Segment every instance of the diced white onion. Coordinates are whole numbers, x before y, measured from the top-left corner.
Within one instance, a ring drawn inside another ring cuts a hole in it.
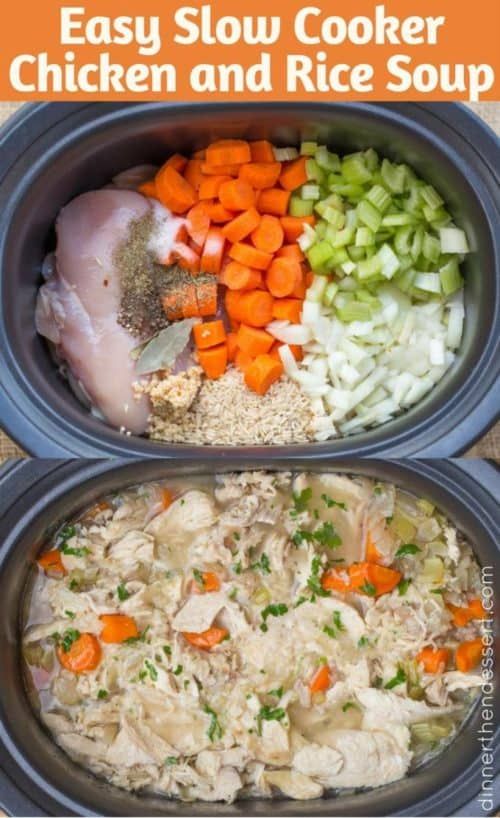
[[[276,338],[286,344],[295,345],[303,345],[308,343],[313,336],[309,327],[299,324],[292,325],[288,322],[276,321],[267,326],[267,331]]]

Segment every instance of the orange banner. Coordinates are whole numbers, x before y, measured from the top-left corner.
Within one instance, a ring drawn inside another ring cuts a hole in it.
[[[211,3],[194,0],[70,0],[66,3],[54,0],[19,2],[4,7],[0,32],[0,98],[6,100],[35,99],[54,100],[236,100],[486,100],[499,99],[500,47],[500,3],[496,0],[483,0],[467,5],[456,0],[364,0],[332,2],[328,0],[238,0],[215,0]]]

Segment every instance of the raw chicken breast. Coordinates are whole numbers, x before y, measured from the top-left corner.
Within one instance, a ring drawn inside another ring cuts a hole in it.
[[[107,189],[82,194],[61,210],[56,226],[58,240],[56,252],[57,272],[39,291],[37,310],[37,329],[57,345],[59,354],[68,363],[73,375],[80,383],[93,405],[99,409],[110,424],[140,434],[145,432],[149,410],[147,398],[133,399],[132,385],[137,378],[130,352],[138,343],[117,321],[120,304],[120,282],[118,272],[113,263],[113,255],[118,244],[125,240],[131,223],[147,214],[151,206],[147,199],[132,191]]]

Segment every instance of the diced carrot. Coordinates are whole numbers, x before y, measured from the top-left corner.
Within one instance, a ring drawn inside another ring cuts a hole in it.
[[[186,297],[185,290],[183,293],[175,291],[169,291],[163,295],[161,300],[163,309],[168,320],[173,321],[179,320],[184,317],[183,308],[186,301]],[[195,317],[199,314],[194,285],[192,287],[192,293],[191,308],[195,310],[193,314],[188,317]]]
[[[267,270],[272,261],[272,254],[260,250],[244,243],[237,242],[230,248],[229,253],[230,258],[252,268],[265,271]]]
[[[164,486],[161,490],[163,509],[166,510],[172,503],[174,499],[173,493],[167,488]]]
[[[101,501],[97,503],[85,513],[85,517],[91,517],[91,518],[95,517],[104,511],[112,508],[109,502],[105,501]]]
[[[480,599],[471,599],[466,607],[461,607],[455,606],[449,603],[447,606],[448,610],[452,613],[454,625],[457,627],[463,627],[469,623],[470,621],[475,619],[480,620],[484,618],[486,613]]]
[[[57,649],[57,657],[62,667],[72,673],[78,674],[96,669],[100,662],[102,653],[98,639],[92,633],[83,633],[72,643],[67,651],[64,650],[63,646],[59,645]]]
[[[131,638],[136,638],[139,633],[135,620],[131,617],[124,614],[103,614],[98,617],[103,624],[103,628],[100,635],[101,639],[104,643],[121,643]]]
[[[291,195],[289,191],[278,188],[272,188],[261,191],[257,200],[257,209],[260,213],[264,213],[281,217],[287,213],[289,202]]]
[[[228,315],[232,320],[240,322],[240,319],[238,318],[239,312],[239,305],[242,295],[239,291],[233,291],[228,289],[226,290],[224,299],[225,301],[225,308]]]
[[[165,165],[173,168],[180,173],[182,173],[186,166],[188,162],[186,158],[178,153],[174,153],[165,163]]]
[[[165,164],[158,172],[155,178],[156,191],[159,199],[168,209],[177,214],[182,214],[189,210],[196,202],[197,198],[194,188],[172,166]]]
[[[230,316],[229,315],[229,320],[230,328],[232,333],[237,333],[238,330],[241,323]]]
[[[259,224],[261,220],[261,216],[255,208],[251,207],[250,209],[241,213],[225,225],[223,229],[224,236],[232,243],[237,243],[252,233]]]
[[[200,159],[204,160],[206,157],[206,151],[205,149],[202,149],[194,151],[192,155],[194,159]]]
[[[156,186],[154,179],[145,182],[141,184],[138,188],[138,192],[147,197],[157,199],[157,195]]]
[[[416,656],[416,660],[423,665],[425,672],[431,674],[442,673],[445,669],[449,659],[449,650],[445,648],[436,649],[429,646],[422,649]]]
[[[457,648],[455,655],[455,661],[457,669],[462,672],[467,672],[478,665],[482,656],[483,643],[481,638],[476,638],[476,639],[462,642]]]
[[[375,597],[388,593],[394,589],[400,581],[402,576],[400,572],[380,565],[369,563],[359,563],[350,566],[349,571],[351,579],[351,585],[355,590],[359,590],[363,592],[363,586],[367,583],[375,588]]]
[[[304,255],[298,244],[287,244],[282,246],[277,252],[277,257],[285,257],[292,258],[301,263],[306,259]]]
[[[307,290],[306,280],[304,275],[302,274],[293,291],[291,294],[292,297],[303,301],[305,298]]]
[[[176,242],[173,246],[173,256],[182,268],[188,270],[193,273],[196,273],[200,271],[200,257],[193,249],[183,242]]]
[[[228,362],[234,362],[235,360],[238,348],[237,345],[237,336],[236,332],[231,332],[227,334],[227,338]]]
[[[313,676],[309,684],[309,690],[311,694],[326,691],[330,687],[331,677],[329,666],[324,664],[319,667]]]
[[[225,245],[225,239],[220,228],[211,227],[208,232],[201,258],[200,265],[202,272],[218,275],[220,271]]]
[[[235,215],[234,212],[230,211],[223,207],[220,201],[216,200],[203,200],[203,203],[209,216],[211,221],[217,224],[221,224],[229,222],[233,220]]]
[[[268,353],[274,342],[274,338],[264,330],[249,326],[245,324],[241,324],[237,334],[237,342],[239,349],[254,358],[261,354]]]
[[[252,363],[254,359],[249,355],[238,349],[235,356],[235,364],[238,369],[243,373],[245,373],[247,369]]]
[[[215,165],[222,165],[243,164],[251,161],[251,150],[247,141],[235,139],[223,139],[215,142],[208,146],[206,153],[206,158],[208,164]]]
[[[196,346],[199,349],[206,349],[226,342],[226,333],[222,320],[215,320],[217,321],[206,322],[198,324],[193,327],[193,334]]]
[[[272,144],[266,140],[257,140],[250,143],[251,158],[252,162],[260,162],[258,163],[266,162],[275,163],[275,158]]]
[[[304,231],[304,223],[313,226],[316,222],[315,216],[295,217],[287,215],[281,217],[281,221],[285,234],[286,240],[291,243],[297,241]]]
[[[291,295],[301,279],[302,275],[300,264],[293,259],[282,257],[276,257],[271,264],[266,274],[266,283],[271,294],[277,298],[282,298]]]
[[[186,219],[186,225],[189,236],[201,247],[204,245],[210,226],[210,219],[205,202],[199,202],[189,210]]]
[[[265,163],[259,163],[253,162],[242,165],[239,174],[239,178],[243,179],[249,183],[253,189],[260,190],[274,187],[279,179],[281,171],[281,162]]]
[[[257,288],[262,281],[262,275],[259,270],[255,270],[245,265],[240,264],[239,262],[231,261],[224,267],[222,275],[222,283],[231,290],[248,290]]]
[[[202,172],[203,161],[198,159],[190,159],[188,162],[184,170],[184,177],[194,189],[195,191],[199,191],[201,185],[205,178]]]
[[[221,184],[219,191],[219,198],[222,205],[229,211],[245,211],[255,206],[256,200],[256,196],[254,191],[250,184],[244,180],[240,179],[235,179]]]
[[[268,291],[256,289],[252,291],[235,292],[230,294],[239,296],[238,300],[231,305],[233,312],[233,317],[240,322],[255,327],[263,327],[270,323],[272,319],[273,298]],[[229,289],[226,295],[230,293]]]
[[[248,387],[260,395],[264,395],[275,381],[281,377],[284,371],[282,363],[276,360],[268,354],[263,354],[257,356],[253,362],[248,367],[245,372],[245,382]]]
[[[224,343],[217,346],[198,351],[198,360],[206,375],[210,379],[217,379],[225,373],[227,365],[228,357],[227,345]]]
[[[217,308],[217,282],[214,277],[213,281],[206,275],[201,282],[198,278],[196,285],[196,296],[198,307],[198,315],[204,317],[212,316],[216,314]]]
[[[350,578],[345,570],[329,569],[322,575],[321,584],[324,590],[333,590],[342,593],[346,593],[350,587]]]
[[[201,572],[201,583],[195,578],[191,584],[191,591],[198,594],[203,593],[217,592],[220,588],[220,581],[217,575],[212,572]]]
[[[280,177],[280,183],[283,188],[289,191],[292,191],[306,183],[308,181],[307,166],[307,157],[299,157],[299,158],[285,165]]]
[[[455,658],[456,668],[462,672],[466,672],[474,668],[480,661],[482,654],[483,643],[481,638],[475,638],[477,639],[462,642],[456,649]]]
[[[273,318],[280,320],[287,320],[294,324],[299,324],[300,322],[302,307],[302,303],[299,299],[289,298],[278,298],[274,300],[273,309]]]
[[[63,575],[66,573],[61,557],[61,552],[57,549],[53,549],[53,550],[43,553],[37,560],[38,565],[46,572]]]
[[[193,646],[205,650],[209,650],[230,636],[226,628],[220,628],[213,626],[212,627],[203,632],[198,633],[190,632],[183,632],[184,638]]]
[[[365,543],[365,557],[366,561],[374,563],[378,563],[381,559],[381,555],[376,546],[371,536],[370,532],[367,532]]]
[[[256,248],[265,252],[273,254],[277,252],[283,244],[284,236],[283,229],[278,218],[269,214],[265,214],[261,216],[259,224],[251,235],[252,242]]]
[[[199,200],[214,199],[218,197],[220,186],[224,183],[231,180],[232,177],[228,175],[223,175],[219,176],[204,176],[204,177],[199,189]]]
[[[205,161],[202,166],[202,171],[205,176],[219,176],[238,177],[239,173],[240,166],[239,164],[229,165],[217,165],[219,166],[212,165]]]
[[[308,289],[312,284],[314,279],[314,275],[312,271],[308,270],[305,274],[305,284]]]

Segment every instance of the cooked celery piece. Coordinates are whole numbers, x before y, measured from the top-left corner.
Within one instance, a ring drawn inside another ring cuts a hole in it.
[[[441,245],[439,239],[426,232],[424,236],[422,248],[422,255],[428,260],[432,262],[437,262],[440,256],[441,252]]]
[[[338,172],[341,168],[341,163],[338,155],[329,152],[325,146],[320,146],[315,152],[315,160],[319,167],[326,171],[333,172]]]
[[[362,200],[357,207],[357,212],[359,220],[371,230],[376,233],[379,228],[382,221],[382,217],[379,211],[367,200]]]
[[[366,227],[359,227],[356,232],[355,243],[357,247],[364,247],[369,246],[375,244],[375,233]]]
[[[429,185],[421,187],[420,194],[422,198],[428,206],[434,210],[441,207],[444,203],[444,201],[433,187]]]
[[[399,268],[400,264],[397,256],[388,244],[383,244],[378,251],[378,257],[381,263],[381,274],[387,279],[391,279]]]
[[[410,214],[404,213],[395,213],[393,214],[389,214],[383,217],[381,223],[382,227],[398,227],[408,225],[414,223],[414,219]]]
[[[371,180],[372,174],[367,167],[363,154],[355,154],[344,159],[341,166],[341,170],[344,177],[347,182],[356,185],[363,184]]]
[[[423,562],[423,568],[420,576],[423,582],[427,584],[432,584],[437,586],[441,586],[444,576],[444,564],[441,558],[437,557],[426,557]]]
[[[441,246],[441,252],[444,254],[452,253],[465,254],[469,252],[469,250],[466,236],[463,230],[453,227],[444,227],[439,230],[439,234]]]
[[[376,184],[367,192],[365,198],[372,204],[382,213],[391,205],[391,198],[388,192],[380,185]]]
[[[305,141],[301,143],[300,152],[301,155],[306,156],[314,157],[318,148],[317,142]]]
[[[357,267],[358,277],[361,280],[366,280],[375,277],[382,272],[382,261],[378,255],[373,255],[370,259],[360,260]]]
[[[439,270],[439,274],[443,293],[448,296],[462,288],[464,281],[459,271],[459,267],[456,258],[452,258]]]
[[[313,184],[304,184],[300,190],[300,197],[304,200],[311,200],[316,201],[320,198],[321,192],[319,185]]]
[[[322,240],[311,247],[306,254],[312,270],[315,271],[320,268],[331,259],[334,253],[334,249],[330,243],[324,240]]]
[[[381,167],[381,176],[383,181],[392,193],[403,193],[405,184],[406,174],[406,167],[403,165],[398,165],[392,164],[388,159],[383,159]]]
[[[414,287],[425,292],[436,294],[441,294],[441,284],[440,275],[436,273],[417,273],[417,274],[414,280]]]
[[[335,282],[331,282],[326,285],[324,290],[322,299],[325,306],[331,307],[337,294],[338,290],[338,286]],[[308,299],[309,297],[309,291],[308,293]]]
[[[313,214],[314,208],[314,201],[310,200],[309,201],[305,200],[298,196],[295,195],[290,198],[289,211],[290,215],[297,217],[309,216]]]
[[[337,209],[329,205],[324,212],[323,217],[329,224],[332,227],[336,230],[343,229],[345,222],[345,217],[344,213]]]
[[[320,167],[314,158],[306,160],[306,169],[307,175],[309,180],[314,180],[320,184],[324,184],[326,182],[327,176],[326,172]]]
[[[338,316],[343,322],[348,323],[355,321],[370,321],[372,315],[370,307],[368,304],[356,301],[351,301],[351,302],[342,307],[337,308],[336,312]]]

